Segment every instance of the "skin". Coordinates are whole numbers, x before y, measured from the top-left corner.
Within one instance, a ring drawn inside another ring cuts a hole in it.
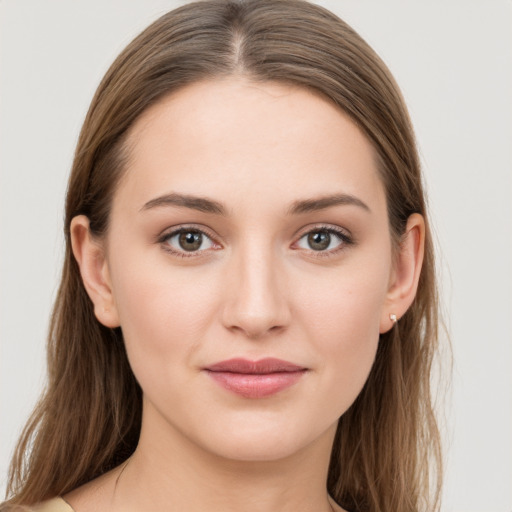
[[[424,226],[420,215],[410,217],[402,246],[395,252],[390,237],[384,188],[377,170],[372,146],[352,121],[327,101],[303,89],[273,83],[255,84],[241,77],[193,84],[162,100],[138,118],[129,135],[130,158],[127,171],[114,196],[109,231],[104,240],[91,237],[86,216],[75,217],[72,224],[73,249],[98,320],[108,327],[122,326],[130,363],[144,393],[143,425],[138,448],[127,464],[65,496],[77,512],[93,510],[282,511],[316,511],[343,510],[329,499],[325,490],[328,462],[338,419],[356,399],[370,372],[381,334],[392,328],[391,313],[400,318],[414,299],[422,261]],[[254,360],[275,356],[308,369],[295,385],[266,398],[246,398],[222,388],[203,370],[205,366],[236,357]],[[171,194],[208,198],[223,207],[224,214],[206,212],[156,199]],[[172,233],[181,228],[205,231],[200,250],[186,252]],[[289,213],[297,202],[334,196],[344,196],[344,202],[319,209]],[[341,237],[331,232],[328,249],[313,249],[308,234],[329,236],[328,229],[341,231]]]

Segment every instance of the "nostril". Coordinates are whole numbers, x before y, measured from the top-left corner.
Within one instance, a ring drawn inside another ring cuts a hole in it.
[[[246,337],[252,339],[259,339],[270,334],[277,334],[285,329],[285,323],[277,321],[279,320],[275,315],[269,316],[256,317],[252,315],[245,316],[240,314],[231,318],[231,322],[225,323],[226,328],[234,333],[242,334]]]

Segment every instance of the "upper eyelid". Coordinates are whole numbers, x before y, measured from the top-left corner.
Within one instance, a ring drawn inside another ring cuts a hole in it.
[[[217,243],[218,243],[217,238],[218,238],[215,234],[210,228],[193,224],[184,224],[166,228],[157,235],[157,240],[164,240],[176,235],[181,232],[188,231],[197,231],[205,235]]]
[[[297,231],[294,236],[298,239],[311,232],[318,231],[323,231],[321,230],[332,232],[339,235],[341,234],[347,237],[352,239],[353,237],[352,233],[347,229],[343,227],[337,225],[325,223],[315,224],[306,226]]]

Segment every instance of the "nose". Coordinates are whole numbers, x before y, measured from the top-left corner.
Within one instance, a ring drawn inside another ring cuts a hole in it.
[[[263,251],[252,251],[248,249],[234,256],[229,267],[228,285],[224,291],[225,297],[222,319],[225,327],[230,331],[241,333],[251,339],[260,339],[272,333],[277,333],[284,330],[288,325],[290,320],[290,311],[284,275],[281,264],[276,257],[271,254],[271,250]]]

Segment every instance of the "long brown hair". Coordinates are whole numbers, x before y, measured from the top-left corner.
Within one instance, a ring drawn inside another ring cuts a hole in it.
[[[408,217],[417,211],[426,219],[425,256],[416,300],[394,329],[382,336],[370,376],[358,398],[340,420],[332,452],[327,485],[331,495],[342,506],[353,511],[390,512],[433,511],[439,508],[441,461],[439,435],[433,411],[430,384],[431,365],[437,347],[438,309],[432,240],[429,229],[421,174],[413,132],[401,94],[385,64],[353,29],[324,8],[299,0],[210,0],[185,5],[161,17],[134,40],[113,63],[96,92],[81,131],[68,188],[65,225],[66,251],[62,278],[51,321],[48,350],[48,386],[22,435],[12,462],[8,490],[11,504],[31,504],[65,493],[115,467],[135,450],[141,425],[142,393],[128,364],[120,329],[108,329],[97,322],[71,250],[69,226],[73,217],[82,213],[89,217],[91,229],[98,237],[106,233],[112,196],[126,166],[125,138],[130,127],[149,106],[176,90],[196,81],[239,74],[255,81],[275,81],[295,84],[320,94],[348,114],[372,142],[378,156],[381,178],[386,190],[390,231],[395,244],[400,243]]]

